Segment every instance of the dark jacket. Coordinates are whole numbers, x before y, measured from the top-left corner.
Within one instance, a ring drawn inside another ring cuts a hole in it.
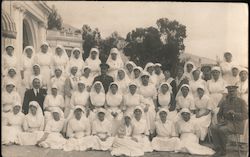
[[[37,101],[40,106],[42,109],[43,112],[43,105],[46,94],[47,96],[47,91],[45,89],[39,88],[39,92],[37,96],[35,96],[35,94],[33,90],[33,88],[31,89],[29,89],[25,92],[24,97],[23,103],[22,110],[24,114],[27,114],[29,110],[29,103],[32,101]]]

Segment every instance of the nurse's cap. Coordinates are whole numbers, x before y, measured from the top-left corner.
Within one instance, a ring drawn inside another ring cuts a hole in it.
[[[229,52],[225,52],[224,55],[233,55]]]
[[[179,112],[182,114],[183,113],[187,113],[191,114],[190,110],[187,108],[181,108],[183,109]]]
[[[229,90],[227,91],[230,91],[235,90],[239,87],[235,85],[229,85],[225,87]]]
[[[100,66],[100,68],[105,68],[109,69],[109,65],[106,63],[101,63]]]
[[[4,48],[6,49],[10,47],[14,49],[14,46],[12,45],[8,45]]]
[[[103,108],[99,108],[97,112],[97,114],[102,113],[106,114],[106,110]]]
[[[220,73],[221,70],[219,66],[215,66],[213,67],[212,67],[211,71],[219,71]]]
[[[58,89],[57,85],[55,84],[53,84],[51,88],[52,89]]]

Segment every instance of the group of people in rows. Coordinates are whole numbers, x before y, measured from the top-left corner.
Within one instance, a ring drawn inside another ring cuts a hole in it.
[[[36,53],[32,46],[25,47],[21,60],[21,67],[17,66],[17,59],[14,54],[14,46],[7,46],[3,58],[2,129],[2,144],[36,145],[45,148],[82,151],[91,150],[110,150],[112,155],[142,156],[145,152],[162,151],[186,152],[191,154],[208,155],[223,155],[226,150],[225,144],[228,134],[233,133],[231,125],[232,119],[228,118],[228,111],[235,116],[237,132],[242,134],[246,132],[247,107],[248,89],[248,69],[238,66],[232,62],[232,54],[228,52],[224,54],[225,61],[216,66],[197,67],[193,62],[189,61],[185,63],[184,67],[178,67],[176,79],[172,78],[169,70],[163,69],[160,63],[147,63],[144,69],[131,61],[124,63],[117,48],[112,48],[105,64],[100,61],[98,48],[92,48],[88,58],[84,61],[81,56],[84,52],[77,48],[73,49],[71,55],[67,55],[64,48],[59,45],[55,48],[55,52],[52,52],[48,43],[44,42],[41,46],[41,51]],[[210,127],[216,151],[200,144],[207,136]]]

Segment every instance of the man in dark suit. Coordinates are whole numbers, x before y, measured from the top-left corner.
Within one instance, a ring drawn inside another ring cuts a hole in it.
[[[33,101],[37,101],[42,109],[43,112],[43,105],[46,94],[47,96],[47,91],[45,89],[41,88],[41,84],[39,79],[38,78],[34,78],[32,83],[33,87],[32,89],[28,89],[25,93],[24,96],[23,105],[22,109],[24,114],[27,114],[29,110],[29,102]]]
[[[109,70],[109,65],[105,63],[101,63],[100,65],[101,69],[101,75],[100,75],[96,77],[95,76],[94,82],[98,81],[102,82],[105,92],[106,94],[108,91],[109,85],[114,81],[113,77],[112,77],[108,75],[107,74],[108,68]]]

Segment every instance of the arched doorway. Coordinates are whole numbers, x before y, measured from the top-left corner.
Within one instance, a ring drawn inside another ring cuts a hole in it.
[[[34,46],[34,42],[32,33],[31,28],[27,20],[25,18],[23,21],[23,49],[27,46]]]

